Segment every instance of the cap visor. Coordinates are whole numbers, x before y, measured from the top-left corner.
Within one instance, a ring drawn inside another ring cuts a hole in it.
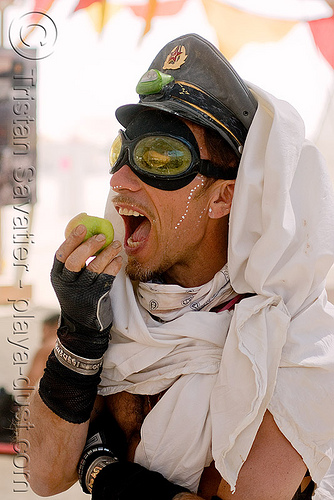
[[[143,111],[152,109],[161,111],[178,116],[178,117],[187,119],[202,126],[215,130],[224,138],[240,158],[240,152],[239,150],[240,142],[231,140],[230,134],[224,130],[223,126],[216,124],[214,120],[202,114],[179,101],[175,102],[168,100],[169,101],[139,103],[135,104],[129,104],[121,106],[115,112],[117,120],[125,127],[134,119],[137,114]]]

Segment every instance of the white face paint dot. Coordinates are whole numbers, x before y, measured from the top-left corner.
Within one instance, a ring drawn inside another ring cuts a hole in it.
[[[185,218],[189,211],[189,205],[192,199],[194,194],[197,189],[204,185],[204,177],[202,177],[201,180],[201,182],[192,188],[188,197],[188,199],[184,214],[181,217],[178,223],[176,224],[175,229],[177,229],[179,228],[181,223],[185,220]]]

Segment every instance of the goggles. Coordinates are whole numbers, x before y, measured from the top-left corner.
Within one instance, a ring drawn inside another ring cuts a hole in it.
[[[152,132],[141,135],[133,139],[129,139],[124,131],[119,132],[111,147],[110,154],[110,173],[113,174],[127,164],[140,179],[147,184],[160,189],[170,191],[179,189],[190,183],[199,173],[207,177],[220,179],[225,177],[223,169],[213,163],[209,160],[201,159],[198,147],[182,137],[160,132]]]

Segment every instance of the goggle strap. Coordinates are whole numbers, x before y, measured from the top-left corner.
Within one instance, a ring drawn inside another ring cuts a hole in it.
[[[230,174],[228,171],[229,169],[214,164],[209,160],[203,159],[201,159],[200,162],[199,169],[198,169],[201,174],[209,178],[222,179],[224,179],[229,180],[229,176],[231,179],[235,178],[235,172],[232,172],[232,168]]]

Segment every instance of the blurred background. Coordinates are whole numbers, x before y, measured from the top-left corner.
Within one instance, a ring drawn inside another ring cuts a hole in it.
[[[37,350],[43,345],[43,321],[58,312],[56,299],[49,282],[49,274],[55,250],[63,240],[64,229],[69,219],[81,211],[102,217],[109,187],[108,154],[111,143],[119,128],[113,112],[120,104],[137,101],[136,84],[160,48],[171,39],[188,32],[196,32],[216,44],[245,80],[252,82],[294,105],[304,119],[307,137],[317,144],[325,157],[334,183],[334,33],[333,0],[176,0],[0,0],[1,27],[0,77],[0,385],[2,393],[16,397],[16,391],[27,388],[27,377]],[[5,500],[37,498],[26,486],[20,467],[24,459],[16,462],[11,449],[0,445],[1,498]],[[71,491],[57,496],[63,499],[85,498],[75,486]],[[332,271],[327,282],[328,295],[334,299],[334,277]]]

